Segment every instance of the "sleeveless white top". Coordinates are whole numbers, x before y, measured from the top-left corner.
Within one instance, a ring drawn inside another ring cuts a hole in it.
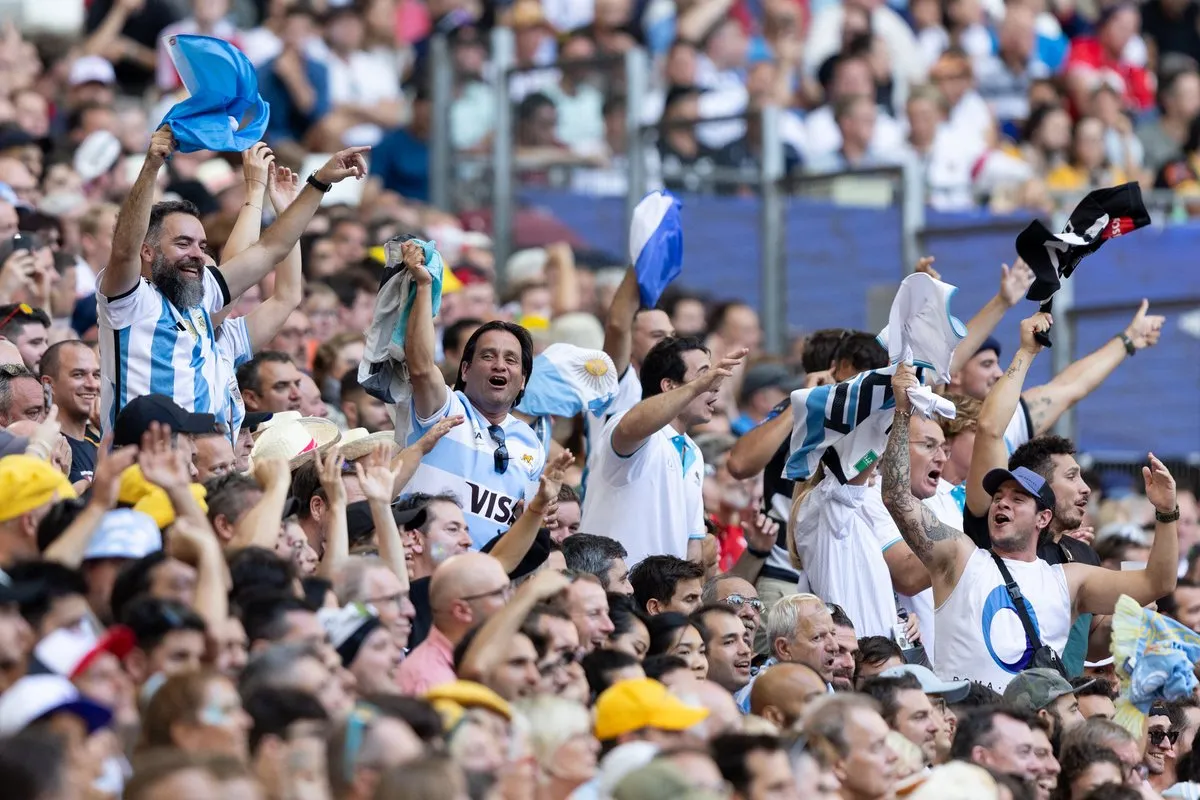
[[[988,551],[978,548],[971,556],[961,577],[948,598],[935,610],[936,632],[935,672],[944,680],[970,680],[980,682],[1001,693],[1014,676],[1029,666],[1033,653],[1000,572]],[[1034,627],[1044,645],[1048,645],[1061,655],[1070,633],[1072,618],[1069,588],[1062,565],[1051,565],[1040,559],[1028,562],[1003,559],[1022,593]]]

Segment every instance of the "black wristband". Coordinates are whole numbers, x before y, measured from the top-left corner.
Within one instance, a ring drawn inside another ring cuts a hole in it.
[[[1136,354],[1137,350],[1131,338],[1126,333],[1122,332],[1116,336],[1121,340],[1128,356],[1133,356]]]
[[[1164,513],[1157,510],[1155,510],[1155,518],[1158,523],[1169,523],[1178,521],[1181,515],[1178,504],[1173,511]]]
[[[322,183],[316,176],[316,171],[312,171],[306,179],[306,183],[321,192],[326,194],[330,192],[332,188],[332,183]]]
[[[761,559],[767,559],[771,554],[771,550],[761,551],[747,546],[746,551],[748,553],[752,556]]]

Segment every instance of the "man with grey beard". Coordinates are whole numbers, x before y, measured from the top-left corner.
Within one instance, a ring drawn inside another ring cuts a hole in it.
[[[213,415],[217,430],[237,441],[232,401],[239,396],[236,377],[217,355],[215,329],[211,317],[265,277],[291,251],[331,185],[348,177],[365,178],[365,146],[342,150],[307,178],[308,185],[257,242],[219,266],[210,265],[206,256],[207,238],[196,207],[187,201],[153,202],[157,174],[177,145],[168,125],[154,133],[145,162],[117,218],[110,262],[97,278],[101,360],[101,426],[110,431],[121,408],[135,397],[153,393],[166,394],[187,411]],[[266,150],[265,157],[270,162],[267,183],[275,182],[274,157]]]

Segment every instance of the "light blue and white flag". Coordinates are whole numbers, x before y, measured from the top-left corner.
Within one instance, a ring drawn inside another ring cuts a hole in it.
[[[232,44],[216,37],[180,34],[167,38],[166,49],[190,97],[174,105],[158,125],[169,124],[181,152],[186,153],[207,150],[222,152],[241,152],[247,150],[262,138],[269,120],[270,106],[259,96],[257,74],[248,58]]]
[[[603,415],[617,395],[618,379],[613,361],[604,351],[582,348],[564,342],[550,346],[534,359],[533,371],[517,411],[534,416],[546,416],[573,417],[586,411],[596,415]]]
[[[634,209],[630,230],[630,258],[637,276],[642,307],[655,308],[663,291],[681,273],[683,256],[683,241],[681,219],[681,202],[669,192],[655,191],[645,196]]]
[[[892,366],[864,372],[840,383],[798,390],[791,394],[794,420],[789,455],[784,471],[786,478],[801,482],[812,476],[821,462],[844,484],[867,469],[882,457],[895,408],[895,403],[891,383],[896,367]]]

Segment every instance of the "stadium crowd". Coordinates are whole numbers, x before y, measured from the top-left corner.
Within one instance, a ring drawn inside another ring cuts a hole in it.
[[[1194,486],[1149,453],[1136,491],[1109,494],[1054,428],[1060,417],[1161,335],[1169,320],[1130,297],[1128,326],[1040,386],[1025,380],[1053,317],[1015,310],[1035,279],[1023,260],[999,269],[995,295],[958,330],[943,313],[927,326],[945,356],[938,380],[890,357],[886,336],[851,329],[807,330],[784,357],[766,352],[755,308],[689,293],[684,272],[650,305],[639,266],[580,263],[555,226],[541,224],[539,245],[496,265],[487,229],[429,204],[429,36],[446,33],[457,70],[451,135],[462,152],[485,149],[495,116],[486,34],[497,23],[514,28],[521,72],[512,82],[519,159],[530,174],[568,163],[576,190],[620,194],[626,181],[624,99],[612,70],[553,64],[647,47],[656,65],[645,121],[665,124],[647,167],[666,184],[758,159],[754,111],[779,103],[792,166],[817,171],[916,159],[926,170],[933,204],[1043,207],[1046,189],[1084,189],[1133,179],[1186,191],[1195,180],[1200,83],[1196,5],[1167,0],[1127,5],[842,0],[516,0],[510,3],[401,0],[90,0],[85,31],[66,40],[5,26],[0,53],[0,795],[18,800],[379,800],[936,799],[1200,798],[1200,695],[1190,669],[1128,726],[1131,660],[1114,654],[1123,602],[1158,610],[1182,651],[1200,634],[1200,515]],[[272,115],[264,140],[242,153],[186,152],[162,116],[185,94],[165,41],[188,33],[229,40],[252,61]],[[573,416],[521,411],[549,373],[609,386],[607,402]],[[853,404],[843,441],[815,398]],[[1004,354],[992,331],[1020,327],[1018,351]],[[389,387],[375,367],[403,363]],[[936,287],[932,258],[917,269]]]

